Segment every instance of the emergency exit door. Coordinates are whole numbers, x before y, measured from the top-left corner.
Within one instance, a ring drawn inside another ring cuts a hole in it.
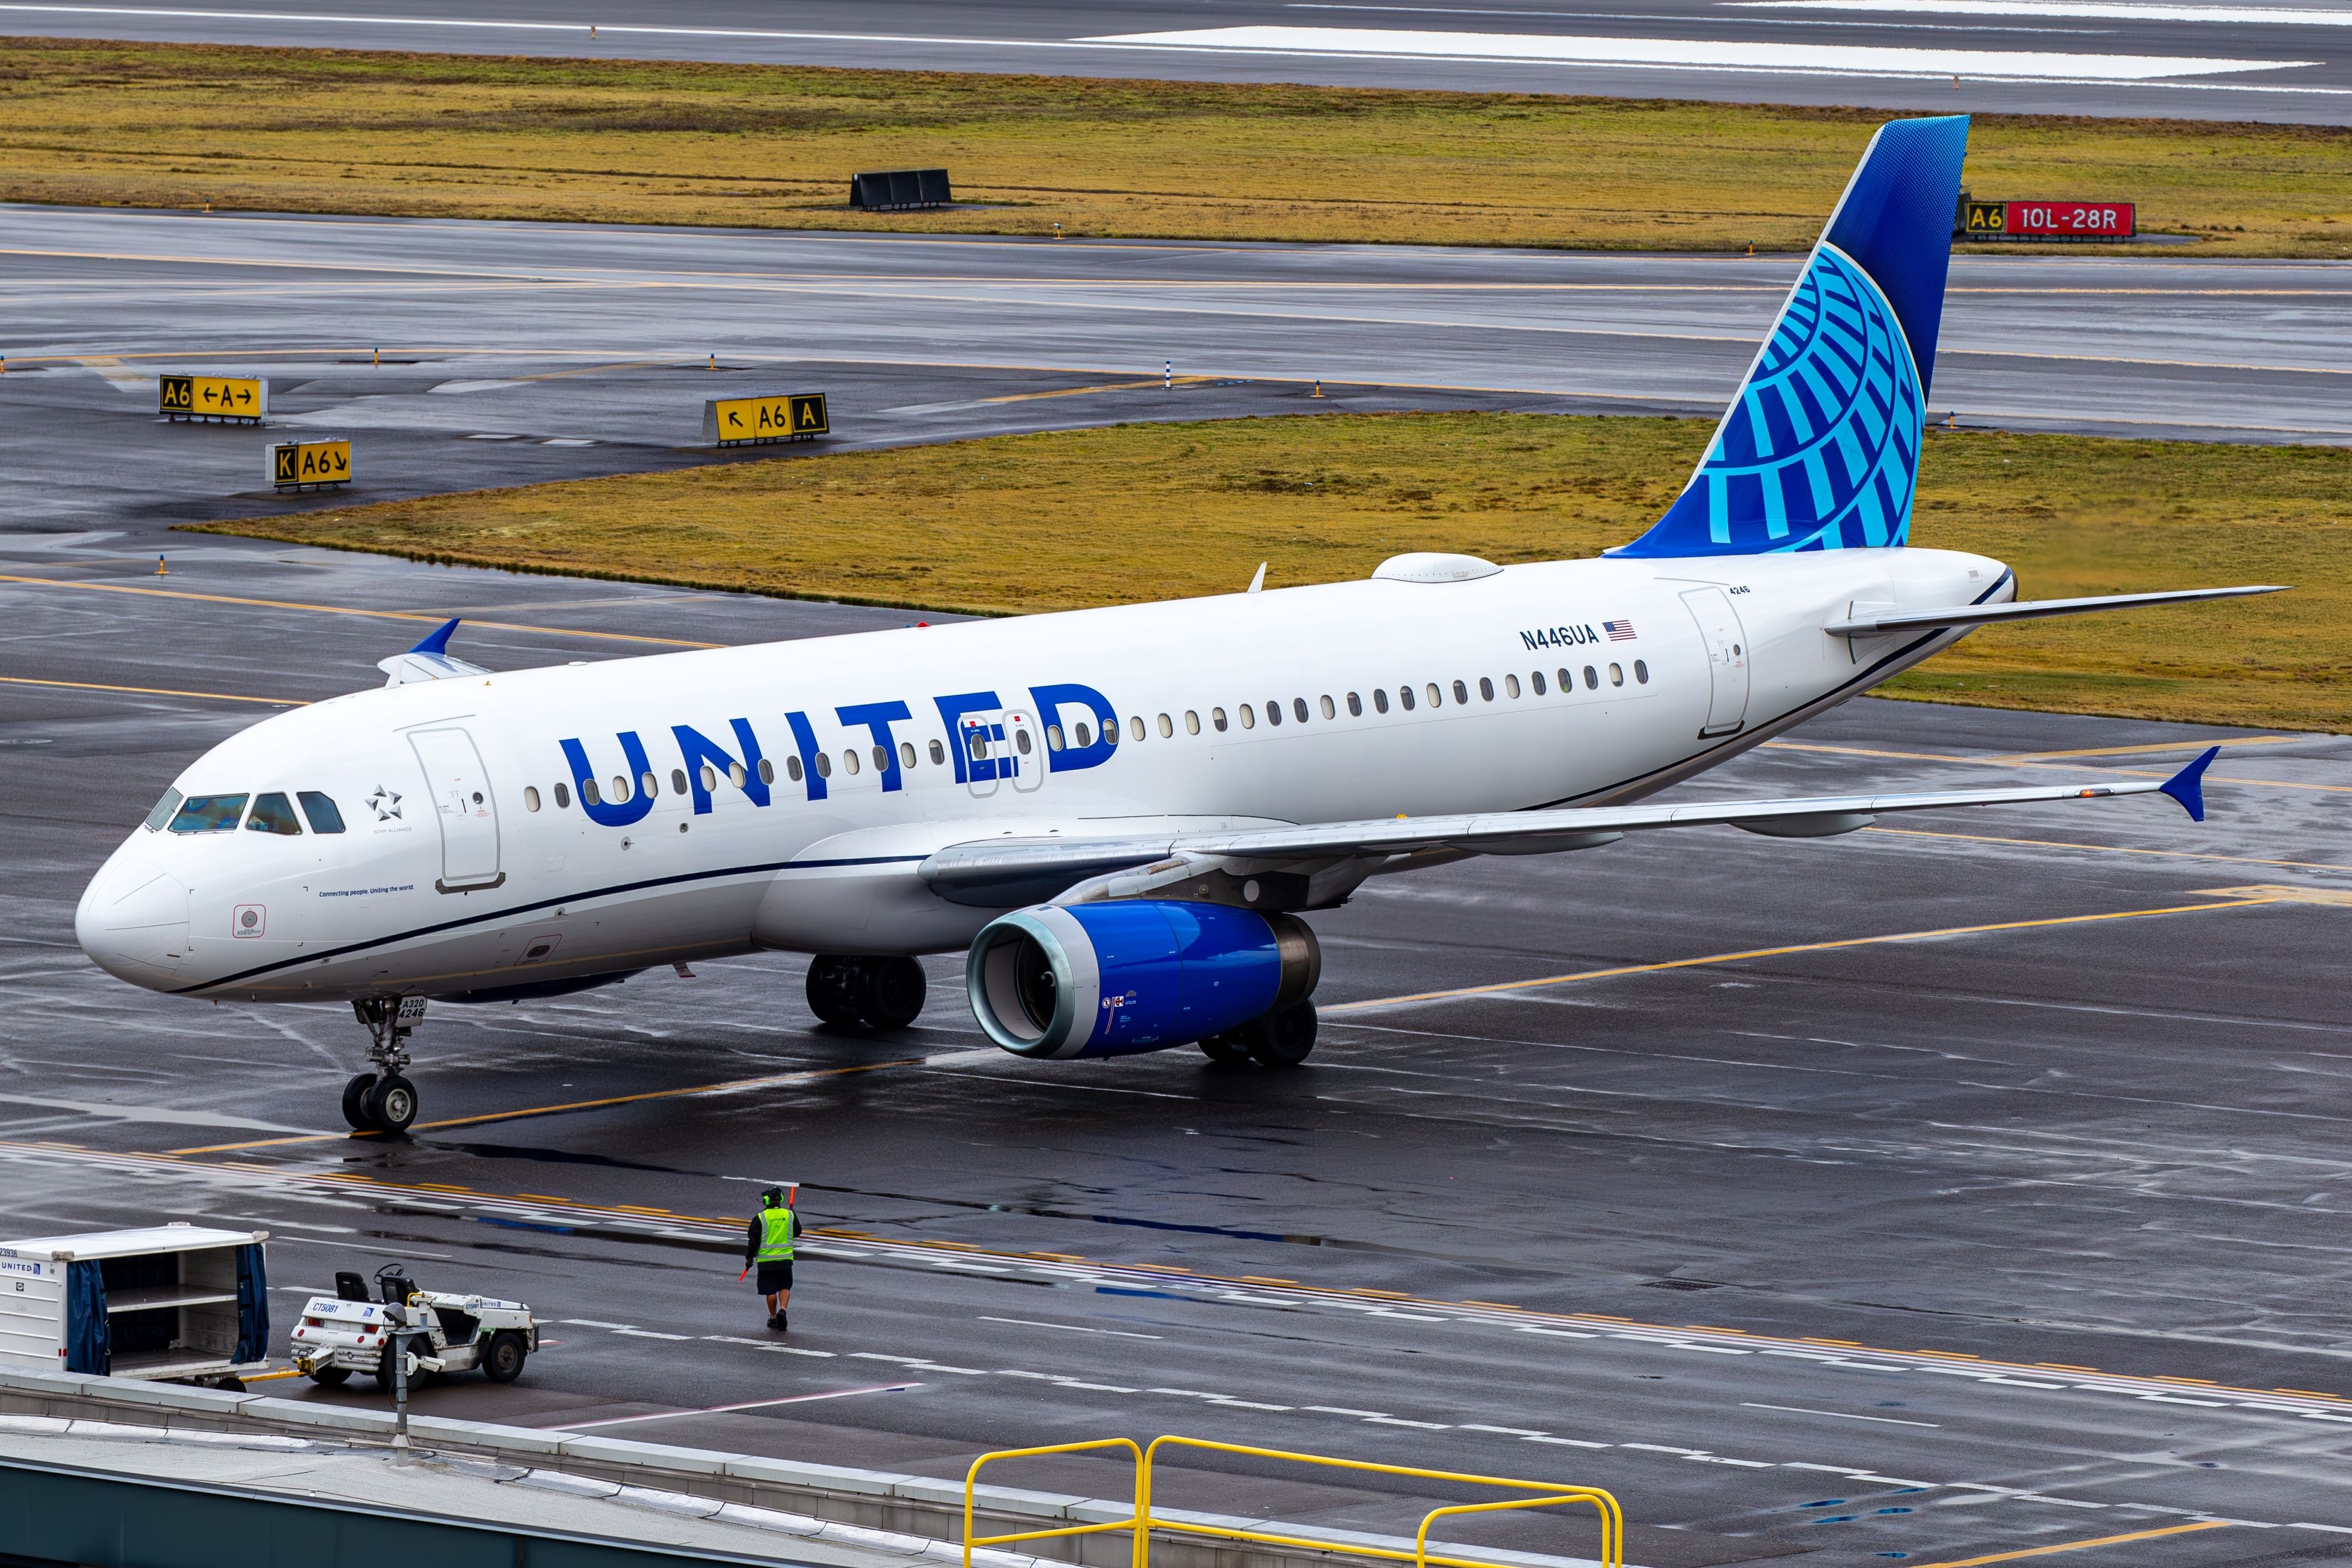
[[[1749,695],[1748,660],[1744,644],[1745,633],[1728,595],[1719,587],[1707,587],[1686,591],[1681,596],[1697,625],[1709,657],[1710,673],[1709,709],[1702,737],[1730,733],[1741,727]]]
[[[437,886],[445,894],[502,883],[499,836],[495,800],[477,747],[466,729],[451,727],[412,732],[411,744],[425,771],[442,839],[442,873]]]

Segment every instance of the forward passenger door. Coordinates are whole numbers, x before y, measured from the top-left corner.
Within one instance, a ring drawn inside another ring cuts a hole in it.
[[[443,862],[439,890],[447,893],[499,885],[505,879],[500,864],[500,840],[494,795],[476,745],[464,728],[447,727],[412,732],[410,739],[425,776],[442,835]]]

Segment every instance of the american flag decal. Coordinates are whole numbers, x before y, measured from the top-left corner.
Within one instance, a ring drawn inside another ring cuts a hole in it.
[[[1627,620],[1610,620],[1602,623],[1610,641],[1633,640],[1636,635],[1632,622]]]

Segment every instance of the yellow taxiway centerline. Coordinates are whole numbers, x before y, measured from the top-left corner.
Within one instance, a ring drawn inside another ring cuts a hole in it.
[[[1920,1568],[1979,1568],[1983,1565],[2004,1563],[2098,1547],[2229,1527],[2231,1521],[2211,1520],[2080,1541],[2011,1551],[1924,1565]]]
[[[0,675],[0,684],[40,687],[170,696],[247,703],[288,707],[310,705],[306,699],[286,699],[232,694],[154,688]]]
[[[1719,965],[1756,959],[1960,936],[2105,922],[2265,905],[2284,901],[2273,894],[2200,904],[1984,924],[1808,943],[1577,972],[1569,974],[1336,1004],[1318,1009],[1321,1017],[1328,1017],[1379,1009],[1522,991],[1598,979]]]

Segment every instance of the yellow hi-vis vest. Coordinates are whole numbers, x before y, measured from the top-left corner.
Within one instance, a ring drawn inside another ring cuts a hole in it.
[[[755,1261],[764,1262],[792,1260],[793,1256],[794,1218],[791,1208],[778,1207],[762,1210],[763,1236],[755,1256]]]

